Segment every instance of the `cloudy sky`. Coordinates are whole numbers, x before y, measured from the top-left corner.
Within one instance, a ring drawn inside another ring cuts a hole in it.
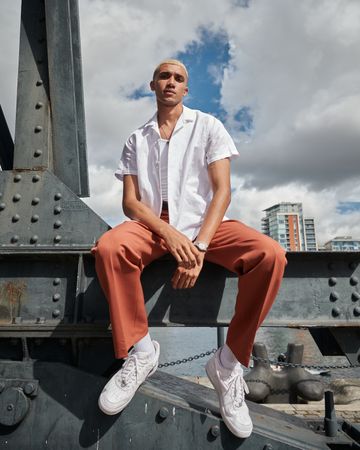
[[[124,219],[121,209],[121,184],[113,176],[125,140],[132,130],[146,121],[154,112],[154,100],[148,86],[154,66],[162,59],[169,57],[181,58],[188,66],[190,75],[190,90],[186,105],[214,114],[222,120],[232,135],[241,154],[232,170],[233,195],[229,215],[259,229],[263,209],[282,201],[303,202],[305,215],[315,218],[319,244],[337,235],[351,235],[360,239],[360,2],[356,0],[205,0],[171,0],[164,2],[157,0],[79,0],[80,10],[88,149],[91,196],[86,202],[112,225]],[[1,70],[0,101],[12,133],[14,129],[20,5],[20,0],[2,0],[0,36],[0,64]]]

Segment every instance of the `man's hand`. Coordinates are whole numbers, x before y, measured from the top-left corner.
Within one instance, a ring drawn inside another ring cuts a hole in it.
[[[162,236],[169,251],[174,257],[179,265],[184,269],[189,269],[194,268],[201,263],[201,253],[187,237],[172,227],[167,227],[166,230],[163,230]]]
[[[175,289],[183,289],[192,288],[195,284],[203,266],[203,264],[205,253],[199,252],[198,262],[194,267],[190,268],[186,268],[181,265],[178,266],[172,278],[172,287]]]

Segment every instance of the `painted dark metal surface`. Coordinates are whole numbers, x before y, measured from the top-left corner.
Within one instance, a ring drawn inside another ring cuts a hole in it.
[[[13,166],[14,146],[13,142],[6,120],[4,113],[0,104],[0,167],[4,170],[11,170]],[[1,203],[1,197],[0,200]]]
[[[0,366],[0,377],[5,380],[15,371],[23,378],[33,383],[38,380],[39,386],[35,394],[23,394],[29,404],[25,417],[16,428],[3,424],[10,419],[5,416],[0,416],[0,446],[12,449],[37,449],[48,448],[55,449],[104,448],[185,449],[193,448],[200,449],[210,448],[219,449],[256,449],[260,448],[285,449],[328,449],[330,443],[351,445],[354,441],[340,430],[336,438],[327,438],[322,432],[316,433],[302,420],[250,403],[250,411],[255,423],[254,431],[250,439],[242,440],[235,437],[227,430],[220,418],[216,396],[214,391],[160,372],[158,372],[142,386],[129,407],[120,415],[111,417],[103,415],[96,406],[96,400],[104,382],[102,377],[87,373],[60,363],[48,363],[40,361],[30,361],[26,363],[5,362]],[[14,416],[21,406],[13,404]],[[10,383],[6,385],[5,391],[11,388]]]

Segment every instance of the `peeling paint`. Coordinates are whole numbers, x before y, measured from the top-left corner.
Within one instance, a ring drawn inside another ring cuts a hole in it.
[[[6,281],[0,285],[0,322],[4,323],[8,322],[12,322],[13,318],[20,316],[21,308],[21,304],[23,303],[27,287],[25,283],[23,282]]]

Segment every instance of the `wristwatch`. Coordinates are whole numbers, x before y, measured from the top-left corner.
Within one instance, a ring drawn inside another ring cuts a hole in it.
[[[194,244],[197,249],[201,252],[206,252],[208,248],[208,244],[206,242],[200,241],[195,241]]]

